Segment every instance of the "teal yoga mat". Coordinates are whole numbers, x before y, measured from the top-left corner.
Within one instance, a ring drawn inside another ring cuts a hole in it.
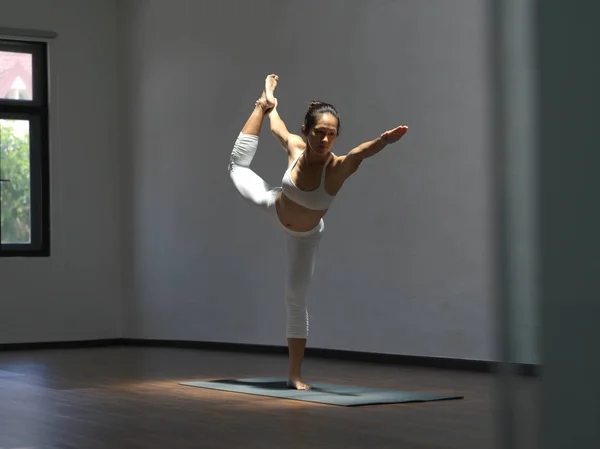
[[[346,407],[368,405],[435,401],[464,399],[464,396],[456,395],[370,388],[365,387],[319,382],[310,382],[312,389],[303,391],[288,388],[284,378],[244,378],[242,379],[222,379],[203,381],[180,382],[180,385],[239,393],[333,405]]]

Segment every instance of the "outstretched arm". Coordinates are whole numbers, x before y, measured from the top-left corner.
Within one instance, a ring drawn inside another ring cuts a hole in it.
[[[397,141],[408,131],[408,126],[400,126],[393,129],[382,133],[379,138],[365,142],[353,149],[346,155],[343,162],[345,170],[350,174],[356,171],[364,159],[371,157],[378,153],[388,145]]]

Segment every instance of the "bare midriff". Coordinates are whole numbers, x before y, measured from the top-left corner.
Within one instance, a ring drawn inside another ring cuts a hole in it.
[[[309,231],[317,227],[320,221],[326,214],[329,209],[321,210],[313,210],[299,204],[288,197],[281,190],[276,197],[276,206],[277,214],[281,223],[287,228],[293,231],[300,232],[304,232]],[[307,191],[312,191],[317,189],[320,185],[322,174],[322,167],[316,166],[311,167],[303,166],[299,160],[291,174],[292,182],[300,189]],[[339,169],[342,158],[338,156],[334,156],[333,160],[326,168],[325,189],[328,194],[334,196],[338,193],[345,181]],[[288,168],[294,161],[297,154],[290,154],[288,162]]]
[[[312,210],[300,205],[287,197],[281,190],[277,195],[276,204],[277,213],[281,223],[290,230],[298,232],[304,232],[314,229],[327,212],[327,210]]]

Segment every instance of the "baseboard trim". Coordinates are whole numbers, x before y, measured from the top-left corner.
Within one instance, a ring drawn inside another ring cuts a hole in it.
[[[49,349],[77,349],[101,347],[114,346],[122,344],[122,339],[118,338],[114,339],[102,339],[88,340],[66,341],[36,342],[14,343],[8,343],[0,344],[0,351],[17,351]]]
[[[497,362],[474,360],[393,354],[389,354],[307,347],[305,353],[306,357],[375,363],[390,364],[394,365],[467,371],[487,373],[499,373],[501,364]],[[134,346],[182,348],[265,354],[287,354],[287,347],[283,346],[199,341],[144,339],[123,339],[122,344]],[[507,367],[513,372],[521,376],[538,377],[541,366],[532,364],[518,364],[514,363]]]
[[[93,348],[115,346],[154,347],[207,350],[264,354],[287,354],[287,347],[283,346],[200,341],[120,338],[121,339],[107,339],[78,341],[56,342],[26,343],[0,344],[0,351],[19,350]],[[471,360],[463,359],[376,353],[307,347],[305,354],[307,358],[316,358],[388,364],[404,366],[431,368],[488,373],[498,373],[501,367],[500,363],[492,361]],[[541,373],[541,366],[534,364],[510,363],[506,368],[518,375],[530,377],[538,377]]]

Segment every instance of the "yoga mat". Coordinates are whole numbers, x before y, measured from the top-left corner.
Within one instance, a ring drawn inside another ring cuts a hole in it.
[[[313,388],[309,390],[299,390],[291,389],[286,386],[286,378],[244,378],[242,379],[221,379],[204,381],[180,382],[180,385],[247,394],[310,402],[347,407],[367,405],[402,403],[463,399],[463,396],[443,394],[370,388],[320,382],[310,382]]]

